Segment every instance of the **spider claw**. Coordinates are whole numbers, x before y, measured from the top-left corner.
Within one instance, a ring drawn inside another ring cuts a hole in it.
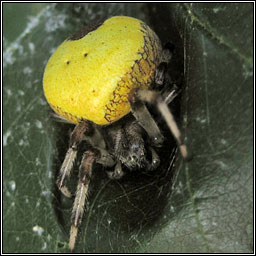
[[[60,190],[66,197],[71,198],[72,196],[71,192],[70,192],[66,186],[61,186],[63,187],[59,187]]]

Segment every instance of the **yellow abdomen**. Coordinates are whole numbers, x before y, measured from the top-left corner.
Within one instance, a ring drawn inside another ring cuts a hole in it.
[[[61,44],[50,58],[45,69],[43,81],[44,91],[47,100],[56,113],[73,123],[77,123],[82,119],[86,119],[100,125],[106,125],[116,121],[130,112],[130,106],[128,100],[128,95],[131,89],[140,87],[144,88],[148,88],[151,84],[154,78],[156,68],[160,61],[162,49],[158,38],[154,32],[143,22],[134,18],[121,16],[116,16],[109,19],[89,33],[68,39]]]

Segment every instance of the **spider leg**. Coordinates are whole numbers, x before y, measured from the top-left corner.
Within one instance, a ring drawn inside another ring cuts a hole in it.
[[[168,64],[170,61],[172,57],[174,49],[174,46],[170,43],[166,43],[164,47],[163,48],[163,52],[161,61],[156,70],[154,81],[155,82],[155,86],[158,88],[164,85],[165,84],[165,80],[170,80],[169,76],[168,78],[168,73],[166,72],[168,68]]]
[[[162,136],[161,132],[156,123],[149,112],[143,101],[138,98],[136,94],[137,94],[137,90],[135,89],[130,92],[128,99],[130,103],[131,109],[134,116],[139,122],[140,124],[148,134],[152,142],[155,146],[161,146],[164,139],[163,134]]]
[[[178,96],[181,91],[181,89],[179,88],[174,84],[170,90],[169,88],[163,91],[162,89],[161,94],[164,102],[168,105],[169,104]]]
[[[69,244],[70,251],[73,251],[75,244],[79,226],[81,222],[85,206],[85,201],[87,200],[88,190],[93,164],[96,162],[108,167],[112,167],[116,162],[112,157],[106,150],[102,149],[94,148],[94,149],[86,151],[83,155],[80,166],[79,171],[79,179],[75,198],[72,212],[71,223],[70,237]]]
[[[158,155],[155,150],[151,147],[149,147],[149,149],[151,152],[151,160],[152,158],[151,162],[148,167],[149,170],[154,170],[158,167],[160,163],[160,159]]]
[[[157,67],[156,69],[154,83],[155,81],[155,88],[154,88],[154,84],[152,88],[153,89],[155,89],[156,87],[159,92],[159,88],[161,88],[161,93],[162,97],[166,104],[168,104],[179,94],[181,90],[177,87],[176,83],[173,82],[168,72],[167,73],[168,68],[168,64],[169,64],[173,54],[174,50],[174,45],[169,42],[164,45],[163,50],[162,58],[160,63]]]
[[[63,194],[68,197],[71,197],[71,194],[68,189],[65,185],[65,181],[70,175],[71,170],[73,166],[74,160],[76,159],[77,153],[77,148],[80,143],[82,140],[85,132],[89,131],[89,123],[85,120],[83,120],[77,124],[73,131],[71,135],[70,140],[69,148],[67,152],[64,160],[60,169],[60,172],[57,181],[57,185]]]
[[[134,90],[135,99],[137,97],[141,100],[147,102],[151,104],[155,104],[162,115],[171,131],[177,142],[181,153],[184,159],[188,158],[187,148],[183,141],[181,136],[180,131],[176,123],[172,114],[167,105],[158,92],[144,89],[138,89]]]
[[[160,86],[162,86],[164,84],[165,76],[167,69],[168,66],[166,62],[161,62],[158,66],[156,70],[154,81],[157,87]]]
[[[78,231],[78,226],[80,225],[82,218],[84,210],[85,202],[87,198],[89,184],[92,170],[93,163],[94,163],[97,157],[92,151],[86,151],[83,156],[80,167],[79,172],[79,181],[77,187],[76,195],[73,207],[71,220],[72,222],[70,233],[69,247],[71,252],[73,251],[75,244]]]
[[[98,152],[100,156],[100,157],[97,158],[97,163],[98,163],[104,166],[105,167],[113,167],[116,163],[116,162],[113,157],[109,154],[107,150],[99,148],[95,148],[95,150],[98,150]]]
[[[114,171],[107,171],[107,174],[110,179],[119,179],[123,177],[124,173],[122,169],[121,162],[118,160],[115,166]]]
[[[164,46],[163,48],[163,52],[162,61],[163,62],[169,63],[171,59],[175,49],[175,47],[171,42],[167,42]]]
[[[54,119],[54,120],[58,122],[63,123],[71,124],[71,122],[67,121],[67,120],[56,113],[52,111],[51,111],[49,115],[50,117]]]

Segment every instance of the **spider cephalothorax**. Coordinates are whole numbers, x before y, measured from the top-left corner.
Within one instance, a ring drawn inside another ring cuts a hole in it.
[[[94,163],[103,164],[110,178],[117,179],[123,177],[122,164],[131,170],[139,170],[143,168],[150,170],[156,169],[160,160],[154,148],[162,145],[164,138],[157,124],[144,104],[146,102],[156,107],[162,115],[177,141],[183,158],[187,158],[187,150],[182,141],[179,130],[167,105],[177,95],[177,90],[166,82],[166,71],[171,55],[168,45],[163,48],[157,35],[143,22],[134,18],[121,16],[108,19],[104,22],[86,29],[63,42],[49,60],[44,73],[44,90],[47,100],[52,108],[59,116],[76,125],[71,135],[69,148],[60,170],[57,185],[64,195],[72,197],[66,185],[66,181],[70,174],[77,154],[79,144],[84,140],[90,145],[83,155],[79,171],[79,177],[72,215],[69,245],[71,252],[74,248],[79,225],[82,219],[90,178]]]
[[[111,154],[115,156],[121,163],[127,166],[130,170],[139,169],[146,166],[145,165],[147,161],[146,156],[146,150],[143,135],[144,132],[140,125],[136,121],[132,120],[127,120],[122,124],[115,125],[105,130],[106,134],[109,139],[110,143],[110,150]]]

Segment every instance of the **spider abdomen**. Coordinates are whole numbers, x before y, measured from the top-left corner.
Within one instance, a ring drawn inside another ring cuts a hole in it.
[[[101,125],[106,125],[116,121],[130,112],[130,106],[128,100],[128,94],[134,88],[149,88],[154,79],[155,71],[161,59],[162,50],[160,41],[155,33],[143,22],[134,18],[122,16],[117,16],[106,20],[105,22],[88,30],[84,33],[69,38],[60,45],[49,60],[45,70],[43,82],[44,86],[44,92],[47,100],[56,113],[73,123],[77,123],[82,119],[86,119]]]

